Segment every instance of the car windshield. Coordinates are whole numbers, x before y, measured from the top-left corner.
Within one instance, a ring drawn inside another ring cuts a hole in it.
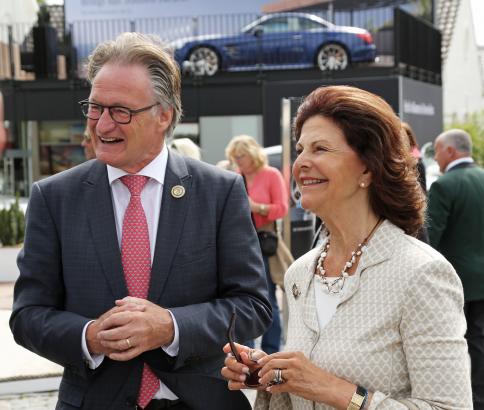
[[[275,17],[264,18],[264,17],[257,20],[244,27],[241,31],[245,33],[251,33],[257,28],[262,28],[264,33],[276,33],[296,31],[310,31],[325,28],[329,28],[331,24],[320,18],[314,19],[302,16],[273,16]]]

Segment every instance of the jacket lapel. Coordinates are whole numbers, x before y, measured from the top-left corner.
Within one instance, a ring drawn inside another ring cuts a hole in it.
[[[366,251],[362,255],[359,264],[355,273],[355,280],[349,282],[340,303],[343,303],[354,295],[360,285],[362,275],[364,275],[366,270],[371,267],[383,262],[391,257],[394,251],[394,244],[402,230],[387,220],[385,220],[376,231],[368,243]]]
[[[314,274],[320,250],[325,244],[326,239],[318,249],[318,251],[314,250],[314,256],[308,259],[308,264],[304,267],[301,284],[303,304],[303,320],[306,326],[313,332],[318,333],[319,331],[319,324],[318,320],[314,290]]]
[[[106,165],[99,161],[95,161],[87,177],[83,182],[83,188],[85,192],[85,209],[89,209],[88,221],[92,235],[93,242],[103,269],[103,273],[112,290],[113,296],[117,299],[125,297],[128,293],[124,277],[119,246],[117,238],[115,220],[111,192],[108,179]]]
[[[148,299],[153,302],[157,302],[160,298],[166,281],[170,272],[173,259],[180,240],[186,218],[191,192],[192,176],[188,174],[185,160],[179,155],[170,150],[168,160],[163,189],[161,208],[154,255]],[[176,186],[183,186],[185,191],[184,195],[178,198],[172,194],[172,188]]]

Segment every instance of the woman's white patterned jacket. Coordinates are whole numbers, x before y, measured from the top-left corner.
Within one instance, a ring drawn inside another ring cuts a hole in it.
[[[348,285],[334,316],[324,329],[319,329],[315,303],[313,274],[320,249],[314,249],[295,261],[284,278],[289,310],[288,339],[284,351],[301,351],[318,366],[337,376],[364,387],[374,394],[368,410],[405,409],[472,409],[469,362],[465,338],[466,323],[463,313],[463,292],[461,283],[455,271],[446,259],[429,246],[408,235],[388,221],[384,221],[375,233],[362,256],[353,281]],[[313,403],[295,395],[277,394],[272,397],[270,409],[326,409],[330,406]],[[264,392],[258,394],[255,409],[267,408],[269,395]],[[296,298],[292,291],[294,286],[302,293]]]

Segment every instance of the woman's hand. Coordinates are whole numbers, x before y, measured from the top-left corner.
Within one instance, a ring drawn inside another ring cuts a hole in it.
[[[258,362],[262,367],[259,373],[260,377],[260,382],[264,387],[275,381],[276,369],[281,369],[282,383],[268,386],[266,390],[272,393],[288,392],[302,397],[308,400],[325,403],[336,408],[346,408],[355,389],[355,385],[337,377],[320,368],[315,365],[301,352],[280,352],[263,357]]]
[[[235,343],[237,349],[241,357],[242,363],[237,362],[235,358],[231,353],[230,345],[226,344],[223,349],[224,352],[228,354],[225,360],[225,367],[222,368],[221,373],[224,378],[228,380],[228,388],[231,390],[238,390],[248,388],[244,383],[251,372],[257,371],[261,367],[256,361],[263,357],[267,356],[265,352],[256,349],[252,349],[246,346]],[[257,389],[262,390],[266,387],[262,386]]]
[[[252,213],[258,213],[258,204],[255,202],[249,197],[248,196],[249,204],[250,208]]]

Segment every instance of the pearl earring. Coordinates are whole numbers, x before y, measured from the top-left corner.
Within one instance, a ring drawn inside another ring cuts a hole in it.
[[[361,182],[360,185],[361,188],[365,188],[365,186],[366,186],[364,182]]]

